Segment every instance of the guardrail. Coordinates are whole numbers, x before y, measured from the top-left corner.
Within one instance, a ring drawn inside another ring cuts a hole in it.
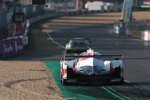
[[[40,15],[38,16],[27,20],[26,23],[26,24],[23,30],[22,29],[22,34],[18,36],[10,37],[7,38],[0,41],[0,57],[5,58],[13,56],[19,54],[23,52],[26,45],[28,45],[29,41],[28,43],[29,38],[28,40],[28,34],[29,36],[28,32],[30,25],[44,19],[51,18],[59,17],[60,15],[61,14],[56,14],[52,13],[54,14],[50,14]]]

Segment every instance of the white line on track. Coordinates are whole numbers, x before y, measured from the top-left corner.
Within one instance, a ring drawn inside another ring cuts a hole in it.
[[[148,91],[145,93],[150,94],[150,90],[147,89],[141,86],[135,84],[126,80],[125,81],[125,82],[131,85],[132,85],[137,88],[144,91]]]
[[[54,43],[60,47],[64,49],[65,49],[65,47],[59,43],[57,42],[51,37],[50,33],[54,32],[51,30],[47,33],[48,36],[52,41]]]

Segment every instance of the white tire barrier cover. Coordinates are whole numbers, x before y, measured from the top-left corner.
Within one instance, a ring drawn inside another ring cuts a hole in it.
[[[141,35],[141,39],[145,41],[150,41],[150,31],[144,30],[146,31],[142,31]]]

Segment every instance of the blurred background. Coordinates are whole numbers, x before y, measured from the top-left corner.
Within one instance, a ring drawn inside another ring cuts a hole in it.
[[[2,39],[8,37],[9,33],[8,31],[11,31],[7,28],[10,26],[12,26],[12,16],[15,8],[15,12],[22,12],[25,14],[25,18],[28,19],[46,13],[59,13],[78,12],[89,11],[114,12],[121,12],[124,0],[45,0],[45,4],[32,4],[37,1],[39,0],[0,0],[0,39]],[[134,3],[133,10],[137,11],[142,10],[150,10],[150,1],[148,0],[134,0]]]

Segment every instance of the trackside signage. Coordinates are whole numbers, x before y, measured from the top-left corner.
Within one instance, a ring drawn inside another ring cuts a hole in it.
[[[23,52],[24,46],[23,47],[22,37],[11,37],[13,38],[8,38],[3,40],[2,43],[2,52],[1,50],[2,54],[1,52],[2,56],[2,57],[6,58],[4,57],[9,57],[19,53]]]
[[[15,51],[16,55],[18,53],[24,52],[23,51],[24,48],[22,38],[24,37],[19,36],[21,37],[16,37],[14,42],[15,46]]]

